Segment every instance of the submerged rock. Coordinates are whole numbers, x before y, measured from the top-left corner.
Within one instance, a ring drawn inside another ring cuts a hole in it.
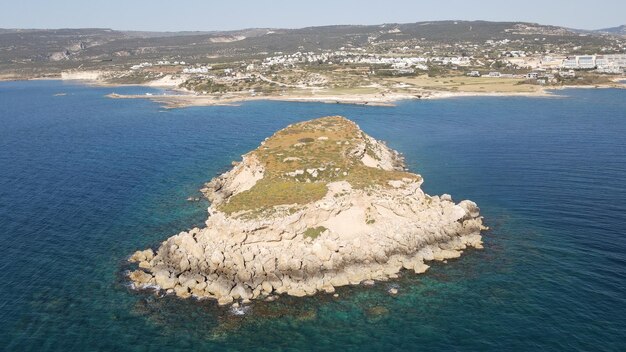
[[[422,177],[405,171],[401,155],[361,131],[356,124],[342,117],[327,117],[289,126],[265,140],[259,148],[243,156],[243,160],[230,171],[213,179],[202,191],[211,202],[205,228],[182,232],[164,241],[155,253],[151,249],[136,252],[129,260],[140,264],[140,268],[129,275],[136,287],[156,285],[181,297],[214,298],[221,305],[231,304],[236,300],[267,299],[283,293],[300,297],[320,292],[335,293],[335,287],[362,283],[366,285],[396,277],[403,268],[422,274],[429,266],[424,262],[459,257],[467,247],[482,248],[480,231],[484,229],[477,205],[467,199],[456,205],[448,195],[430,197],[421,190]]]
[[[381,306],[373,306],[375,307],[368,308],[366,311],[367,316],[371,318],[377,318],[388,315],[389,314],[389,310],[385,307]]]

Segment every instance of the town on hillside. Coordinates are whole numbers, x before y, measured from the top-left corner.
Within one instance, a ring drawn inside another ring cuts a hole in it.
[[[465,92],[526,92],[542,86],[549,87],[584,85],[589,86],[610,84],[624,76],[626,65],[626,36],[599,32],[575,31],[559,27],[524,23],[469,21],[441,21],[409,24],[391,24],[376,26],[339,26],[315,27],[296,30],[259,29],[231,32],[165,36],[158,33],[142,34],[102,30],[67,30],[0,33],[0,46],[6,48],[0,55],[0,78],[51,77],[96,79],[107,84],[139,84],[150,83],[199,95],[218,95],[228,93],[252,96],[298,94],[324,91],[330,94],[391,94],[401,92],[420,96],[423,89]],[[45,41],[43,52],[34,52],[28,45],[37,45]]]

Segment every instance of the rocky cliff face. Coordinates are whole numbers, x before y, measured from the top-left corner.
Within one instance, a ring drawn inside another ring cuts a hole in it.
[[[221,304],[228,304],[236,300],[246,301],[285,293],[296,296],[312,295],[319,291],[334,292],[335,287],[360,283],[367,280],[384,280],[397,277],[399,270],[408,269],[420,274],[428,269],[427,261],[459,257],[467,247],[482,248],[480,231],[484,229],[477,205],[467,200],[455,204],[449,195],[428,197],[420,188],[421,176],[403,171],[403,162],[398,153],[363,133],[356,124],[342,117],[327,117],[289,126],[264,141],[259,148],[243,156],[243,160],[230,171],[212,180],[203,191],[212,202],[205,228],[182,232],[164,241],[155,253],[151,249],[136,252],[129,260],[138,263],[138,269],[130,273],[129,277],[137,288],[156,286],[182,297],[214,298]]]

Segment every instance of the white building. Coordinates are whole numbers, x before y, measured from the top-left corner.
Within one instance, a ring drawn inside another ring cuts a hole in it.
[[[596,56],[588,55],[586,56],[579,56],[577,57],[579,68],[584,69],[592,69],[596,67]]]
[[[614,69],[622,69],[626,68],[626,54],[612,54],[610,55],[598,55],[596,59],[596,64],[599,70]]]
[[[539,75],[539,74],[535,72],[530,72],[532,73],[528,73],[526,76],[527,79],[537,79]]]
[[[592,69],[596,67],[596,55],[585,55],[581,56],[570,57],[565,59],[562,64],[562,68],[569,69]]]
[[[618,70],[621,68],[626,68],[626,54],[613,54],[609,55],[585,55],[566,58],[560,66],[565,69],[592,69],[597,68],[601,71],[610,70]]]
[[[183,73],[208,73],[211,68],[213,67],[209,66],[202,66],[198,67],[188,67],[183,69]]]
[[[559,76],[566,78],[572,78],[576,77],[576,74],[574,70],[573,70],[566,71],[561,71],[557,74],[559,74]]]
[[[564,60],[562,64],[562,68],[567,69],[574,69],[578,68],[578,63],[576,59],[577,58],[568,58]]]

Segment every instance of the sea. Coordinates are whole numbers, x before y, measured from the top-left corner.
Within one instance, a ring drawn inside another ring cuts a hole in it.
[[[626,89],[575,89],[555,91],[552,97],[474,97],[400,102],[393,107],[263,101],[246,102],[239,105],[169,109],[145,99],[109,99],[106,94],[163,94],[163,90],[141,87],[95,87],[58,81],[0,82],[0,351],[620,351],[626,351]],[[175,233],[205,224],[208,202],[192,200],[206,181],[223,172],[272,133],[292,123],[329,115],[341,115],[356,121],[364,131],[404,154],[409,169],[424,176],[423,190],[432,195],[451,194],[455,201],[470,199],[478,204],[489,228],[484,234],[484,250],[467,250],[460,259],[434,264],[423,276],[404,271],[399,279],[377,283],[372,287],[354,286],[338,288],[338,298],[324,294],[303,298],[282,297],[273,303],[257,302],[239,309],[217,307],[214,302],[190,300],[131,290],[125,277],[127,257],[136,250],[155,246]],[[400,293],[393,298],[386,292],[394,286]]]

